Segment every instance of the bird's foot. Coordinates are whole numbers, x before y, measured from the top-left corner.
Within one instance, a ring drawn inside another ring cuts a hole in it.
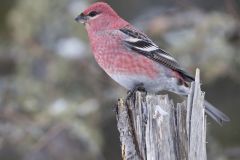
[[[125,104],[127,104],[127,100],[128,101],[135,95],[136,91],[141,91],[146,92],[145,87],[144,89],[144,84],[142,83],[140,83],[136,85],[135,84],[134,88],[128,91],[126,99]]]

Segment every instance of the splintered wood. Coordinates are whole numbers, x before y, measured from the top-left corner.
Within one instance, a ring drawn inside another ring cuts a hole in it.
[[[199,69],[196,72],[196,80],[191,84],[191,88],[186,102],[180,103],[175,106],[172,100],[171,101],[167,95],[147,95],[141,92],[137,92],[134,98],[130,99],[126,106],[122,98],[118,102],[116,118],[117,117],[118,128],[120,135],[120,139],[122,146],[122,158],[125,160],[206,160],[206,118],[203,104],[204,102],[204,94],[200,88],[200,82]]]

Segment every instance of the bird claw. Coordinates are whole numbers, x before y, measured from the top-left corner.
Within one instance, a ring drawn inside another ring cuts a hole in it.
[[[142,83],[140,83],[136,85],[135,84],[134,88],[128,91],[125,103],[126,105],[128,101],[135,95],[136,91],[142,91],[146,92],[145,87],[144,89],[144,84]]]

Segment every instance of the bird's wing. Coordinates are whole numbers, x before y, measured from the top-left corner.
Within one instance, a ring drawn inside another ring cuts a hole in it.
[[[142,33],[135,29],[129,26],[127,26],[125,27],[120,29],[120,31],[124,33],[128,38],[124,40],[124,44],[130,49],[146,57],[151,59],[156,62],[161,64],[179,73],[185,81],[189,82],[194,81],[194,77],[193,77],[182,68],[178,63],[171,55],[160,48],[153,42],[143,33]]]

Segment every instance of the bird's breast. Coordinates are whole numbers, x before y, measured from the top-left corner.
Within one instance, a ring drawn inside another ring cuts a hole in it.
[[[104,40],[98,40],[102,43],[96,43],[91,46],[95,46],[92,48],[94,56],[97,62],[101,67],[104,70],[109,74],[116,74],[114,73],[120,74],[145,75],[151,78],[155,78],[159,73],[159,69],[157,64],[153,61],[137,53],[132,52],[127,49],[122,45],[120,40],[116,39],[113,39],[108,41]]]

